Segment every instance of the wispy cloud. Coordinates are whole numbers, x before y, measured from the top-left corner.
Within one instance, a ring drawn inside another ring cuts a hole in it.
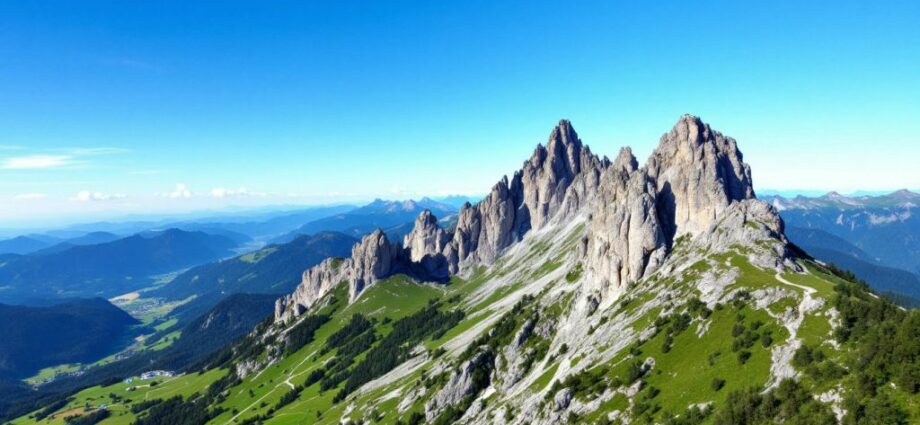
[[[221,187],[216,187],[211,190],[209,194],[213,197],[217,198],[236,197],[243,196],[260,197],[264,197],[269,195],[268,193],[260,192],[256,192],[250,191],[243,187],[236,189],[228,189]]]
[[[174,191],[160,194],[161,196],[173,199],[185,199],[192,198],[193,194],[187,185],[183,183],[177,183]]]
[[[20,194],[13,197],[14,200],[21,201],[35,200],[42,199],[46,198],[46,194],[42,193],[23,193],[25,194]]]
[[[82,190],[77,193],[71,200],[80,202],[99,201],[107,201],[121,199],[127,198],[125,194],[115,193],[110,194],[99,192],[94,192],[86,190]]]
[[[79,147],[73,148],[43,149],[36,153],[10,156],[0,159],[0,169],[15,170],[34,170],[49,169],[78,166],[88,164],[88,157],[124,153],[129,151],[128,149],[112,147]],[[0,151],[20,151],[25,149],[23,146],[0,146]]]
[[[28,155],[5,158],[0,163],[0,168],[5,169],[37,169],[58,168],[73,164],[74,160],[73,156],[67,155]]]

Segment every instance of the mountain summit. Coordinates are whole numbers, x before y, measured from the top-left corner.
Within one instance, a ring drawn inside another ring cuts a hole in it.
[[[749,166],[744,162],[735,140],[711,129],[697,117],[685,114],[662,139],[642,169],[629,148],[624,148],[613,163],[592,153],[583,143],[569,121],[563,120],[552,130],[546,143],[537,146],[530,157],[510,180],[504,176],[480,203],[463,206],[453,235],[440,228],[434,215],[428,209],[420,214],[403,247],[389,240],[380,232],[369,235],[356,245],[351,260],[319,264],[318,269],[305,273],[304,287],[277,302],[276,313],[278,319],[304,312],[341,280],[348,281],[353,302],[368,285],[397,273],[407,273],[420,280],[443,280],[446,275],[467,275],[475,267],[492,264],[506,250],[529,234],[551,225],[569,222],[578,216],[589,221],[580,244],[586,267],[603,294],[617,290],[654,272],[665,261],[676,237],[709,235],[717,221],[733,215],[740,225],[749,222],[766,223],[762,230],[775,240],[776,257],[760,259],[762,263],[782,269],[787,256],[782,222],[773,207],[756,200]],[[746,238],[743,225],[723,240]],[[315,276],[323,276],[335,281],[315,281]],[[336,274],[330,267],[346,267]]]

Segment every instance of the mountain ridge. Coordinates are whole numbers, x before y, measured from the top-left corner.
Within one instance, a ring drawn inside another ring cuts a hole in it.
[[[278,300],[276,307],[276,320],[299,315],[341,281],[350,281],[349,298],[353,302],[367,286],[396,273],[421,269],[428,273],[416,277],[424,281],[462,273],[474,266],[492,263],[501,253],[531,231],[538,231],[552,220],[560,221],[578,214],[583,208],[593,208],[584,254],[588,257],[587,270],[601,282],[602,291],[616,290],[649,274],[662,263],[677,236],[703,233],[727,212],[740,214],[744,222],[749,214],[771,225],[770,232],[785,245],[782,221],[773,207],[756,200],[748,166],[733,139],[713,130],[697,117],[688,114],[682,116],[670,131],[662,136],[656,149],[641,169],[630,148],[622,149],[614,162],[598,157],[581,140],[568,120],[561,120],[552,130],[546,143],[537,146],[531,156],[511,178],[503,177],[483,200],[475,205],[465,204],[459,213],[458,223],[452,236],[446,235],[428,211],[420,213],[410,234],[413,239],[432,242],[407,244],[408,248],[392,242],[379,230],[363,238],[352,250],[352,257],[341,262],[327,261],[306,272],[304,282],[295,292]],[[777,247],[778,259],[773,266],[782,268],[789,253],[787,249]],[[625,230],[617,223],[629,222]],[[755,204],[743,204],[747,199]]]

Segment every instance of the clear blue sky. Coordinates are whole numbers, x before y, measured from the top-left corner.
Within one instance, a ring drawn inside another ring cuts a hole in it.
[[[738,140],[760,189],[881,190],[920,186],[920,131],[920,2],[829,1],[825,2],[596,2],[432,2],[276,1],[269,10],[254,7],[260,3],[139,1],[84,2],[32,1],[0,4],[0,225],[127,212],[177,211],[233,205],[302,204],[487,191],[500,176],[519,167],[560,118],[568,118],[594,151],[613,156],[622,145],[632,145],[642,160],[682,113],[693,113]]]

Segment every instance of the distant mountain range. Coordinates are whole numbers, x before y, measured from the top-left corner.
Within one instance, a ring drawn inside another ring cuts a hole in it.
[[[178,308],[174,313],[182,322],[193,319],[219,302],[230,294],[239,293],[268,294],[283,294],[291,291],[300,283],[302,271],[329,257],[347,257],[358,239],[336,232],[324,232],[313,235],[303,235],[288,243],[271,245],[262,249],[222,261],[214,262],[194,267],[182,273],[161,288],[150,292],[144,296],[159,297],[171,300],[180,300],[195,295],[195,299],[189,303]]]
[[[36,234],[19,236],[14,238],[4,240],[0,240],[0,254],[26,254],[38,252],[58,252],[70,247],[81,245],[89,245],[108,242],[118,239],[118,235],[109,232],[95,231],[80,236],[69,238],[58,238],[53,236]]]
[[[787,226],[787,234],[792,241],[817,258],[850,270],[878,290],[884,292],[888,291],[920,299],[920,213],[920,195],[905,189],[888,194],[877,196],[846,196],[833,192],[817,197],[798,196],[791,198],[776,196],[761,197],[778,209]]]
[[[45,367],[66,363],[95,361],[111,352],[119,343],[124,342],[129,327],[138,323],[134,318],[100,297],[73,301],[49,307],[33,307],[0,305],[0,378],[24,378]]]
[[[443,218],[457,212],[457,208],[451,205],[435,201],[427,197],[420,200],[392,201],[377,199],[369,204],[345,213],[338,214],[309,222],[289,233],[274,240],[275,244],[290,241],[302,234],[312,234],[324,231],[334,231],[358,238],[377,229],[381,229],[394,239],[400,239],[411,230],[412,221],[424,210],[429,210],[439,217]]]
[[[57,299],[94,297],[98,296],[107,298],[150,286],[155,275],[169,272],[230,256],[238,244],[227,237],[173,229],[132,236],[100,244],[71,246],[57,251],[19,256],[5,256],[0,265],[0,302],[23,304],[41,304]]]

